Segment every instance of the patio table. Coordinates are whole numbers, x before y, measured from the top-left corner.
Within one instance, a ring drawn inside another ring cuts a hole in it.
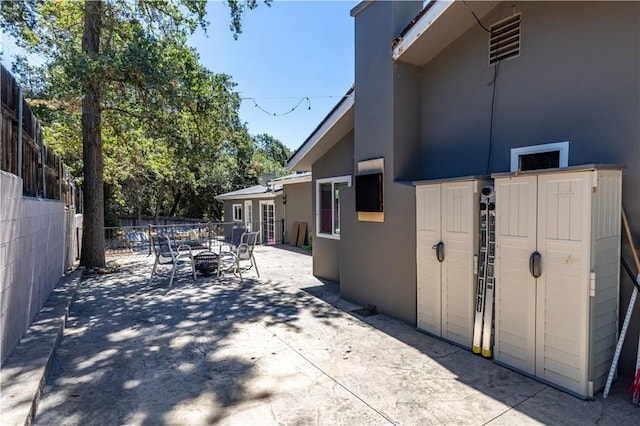
[[[218,269],[219,255],[213,252],[209,251],[204,251],[199,253],[194,256],[195,269],[203,275],[207,276],[212,273],[216,273]]]

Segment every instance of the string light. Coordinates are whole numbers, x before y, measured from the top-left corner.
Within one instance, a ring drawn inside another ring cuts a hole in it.
[[[337,96],[305,96],[300,98],[296,104],[290,109],[283,113],[275,113],[267,110],[260,105],[258,103],[255,98],[251,97],[245,97],[240,100],[248,100],[253,102],[254,106],[263,112],[267,114],[275,117],[288,115],[300,107],[301,104],[306,101],[307,109],[311,111],[311,99],[328,98],[333,98]],[[267,97],[262,99],[299,99],[296,97]]]

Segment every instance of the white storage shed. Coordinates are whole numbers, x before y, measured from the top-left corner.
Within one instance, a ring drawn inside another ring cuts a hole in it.
[[[559,387],[581,397],[591,397],[604,386],[616,345],[618,320],[621,219],[621,167],[591,165],[494,175],[496,196],[496,256],[495,341],[493,351],[495,361]]]
[[[417,329],[470,349],[472,345],[476,290],[477,258],[479,247],[479,191],[491,181],[485,177],[466,177],[462,178],[415,182],[416,188],[417,274]]]

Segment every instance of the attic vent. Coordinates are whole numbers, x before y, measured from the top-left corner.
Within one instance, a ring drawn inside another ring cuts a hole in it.
[[[494,24],[490,28],[491,34],[489,44],[489,64],[493,64],[499,61],[519,56],[520,52],[520,14],[518,14]]]

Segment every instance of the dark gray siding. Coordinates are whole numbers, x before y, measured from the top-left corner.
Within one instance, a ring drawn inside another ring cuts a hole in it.
[[[622,163],[627,165],[623,182],[624,205],[636,237],[640,231],[640,2],[584,2],[517,2],[516,11],[522,13],[522,51],[520,57],[500,63],[495,77],[493,67],[488,65],[488,34],[478,26],[473,27],[422,69],[391,62],[389,42],[415,14],[420,5],[407,2],[373,2],[356,16],[356,42],[355,79],[356,89],[354,162],[381,157],[385,158],[385,223],[357,222],[353,188],[343,191],[341,263],[340,275],[342,295],[361,304],[375,303],[381,311],[415,323],[415,199],[413,189],[394,182],[484,174],[509,170],[510,148],[570,140],[569,165],[593,163]],[[629,375],[632,370],[639,325],[632,325],[632,341],[623,351],[622,372]],[[511,15],[513,2],[501,4],[482,20],[486,26]],[[625,311],[632,286],[626,275],[621,286],[621,317]],[[493,118],[491,112],[494,76],[496,81]],[[629,245],[623,240],[623,253],[630,259]],[[492,126],[491,147],[489,143],[489,131]]]
[[[491,147],[489,141],[494,70],[487,62],[487,35],[478,25],[470,30],[421,70],[421,144],[416,179],[428,179],[509,171],[511,148],[553,142],[570,141],[569,165],[596,163],[627,164],[623,179],[623,203],[635,235],[640,234],[640,2],[567,2],[518,2],[515,9],[522,14],[521,56],[501,63],[497,69]],[[622,374],[632,375],[639,329],[637,321],[630,329],[630,338],[624,348],[621,364]],[[482,19],[485,26],[511,15],[513,3],[503,3]],[[621,292],[621,319],[625,313],[632,286],[624,271]],[[623,253],[630,260],[629,246],[623,237]],[[396,139],[395,144],[406,143],[401,139]]]
[[[422,8],[422,2],[374,2],[356,16],[355,59],[356,102],[355,107],[355,162],[376,158],[384,158],[385,165],[384,186],[384,223],[359,222],[355,210],[355,190],[351,188],[343,193],[341,223],[342,227],[340,283],[342,296],[362,305],[375,304],[379,311],[410,322],[415,322],[416,279],[415,254],[415,199],[413,187],[395,182],[404,177],[414,163],[419,146],[419,107],[419,79],[411,75],[411,81],[398,81],[398,77],[407,71],[403,65],[395,66],[391,57],[390,42]],[[397,134],[403,136],[408,145],[393,144]],[[396,109],[403,111],[405,107],[407,114],[395,116]],[[409,96],[405,100],[400,94]]]
[[[315,205],[316,201],[316,185],[315,181],[318,179],[350,175],[353,176],[353,158],[354,134],[352,131],[340,141],[332,148],[318,161],[313,165],[312,170],[313,181],[312,190],[312,195],[313,211],[316,211]],[[336,282],[340,280],[340,254],[341,240],[318,237],[314,232],[313,243],[313,275]],[[315,230],[315,217],[312,217],[314,231]],[[345,225],[341,225],[341,232],[344,232]],[[346,209],[341,205],[341,212]]]
[[[280,194],[276,196],[274,201],[275,207],[275,222],[276,242],[282,243],[283,239],[285,216],[285,206],[283,202],[283,191]]]
[[[226,222],[232,222],[233,220],[233,216],[232,205],[236,203],[239,203],[239,201],[233,200],[226,200],[222,202],[224,206],[223,215],[224,213],[223,221]]]
[[[640,6],[637,2],[607,3],[585,2],[576,7],[576,3],[520,2],[515,9],[522,14],[522,48],[520,57],[502,62],[498,68],[495,91],[491,156],[489,161],[489,137],[494,70],[487,62],[487,35],[478,25],[470,30],[424,68],[422,82],[422,147],[419,178],[438,178],[509,170],[510,148],[552,142],[570,141],[569,165],[595,163],[628,162],[635,157],[635,166],[639,163],[638,153],[640,126],[638,118],[640,73],[640,51],[638,27],[640,20]],[[484,19],[486,26],[510,15],[512,10],[509,2],[498,7]]]
[[[275,198],[261,198],[251,199],[253,216],[252,221],[253,230],[258,230],[262,231],[262,227],[260,227],[260,223],[262,220],[260,208],[260,201],[274,201],[274,213],[276,242],[282,242],[282,232],[284,224],[285,214],[283,199],[283,195],[281,191]],[[246,213],[245,202],[249,200],[241,199],[243,200],[224,200],[224,222],[229,224],[233,222],[233,211],[232,206],[235,204],[241,204],[243,211],[243,222],[247,221]],[[230,232],[230,226],[226,232]],[[263,234],[262,239],[266,238]]]
[[[359,222],[355,210],[355,187],[345,190],[341,201],[342,205],[341,224],[342,228],[340,281],[341,295],[346,298],[364,306],[371,304],[376,305],[379,311],[411,323],[416,322],[416,249],[415,226],[415,189],[412,185],[393,183],[385,178],[384,197],[385,223]]]
[[[293,222],[306,222],[308,227],[307,235],[312,235],[314,227],[312,211],[312,197],[311,182],[302,182],[304,183],[288,184],[284,186],[284,192],[286,196],[284,230],[285,228],[285,243],[289,244]]]

